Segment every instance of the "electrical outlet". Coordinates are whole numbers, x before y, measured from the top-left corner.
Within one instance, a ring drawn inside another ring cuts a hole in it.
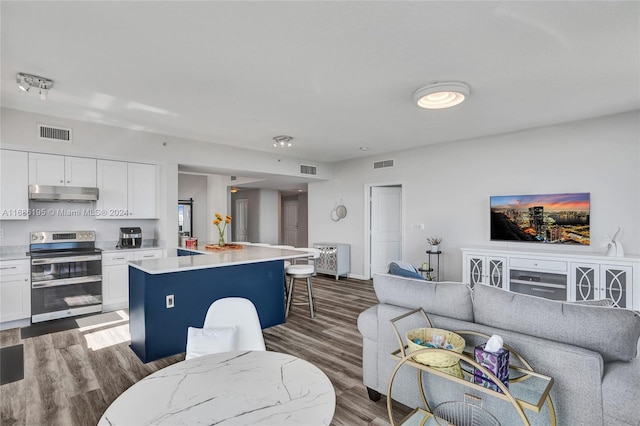
[[[174,299],[174,295],[172,294],[166,296],[166,308],[173,308],[175,300]]]
[[[426,229],[425,228],[425,225],[422,223],[418,223],[417,225],[417,229],[422,230]]]

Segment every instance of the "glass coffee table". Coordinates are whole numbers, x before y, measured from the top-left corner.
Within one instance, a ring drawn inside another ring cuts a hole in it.
[[[395,321],[417,312],[422,312],[430,328],[432,324],[422,309],[418,309],[391,320],[392,325],[401,347],[389,355],[398,362],[390,377],[387,392],[387,407],[390,421],[392,426],[399,425],[437,425],[425,395],[423,383],[423,373],[433,374],[483,393],[489,396],[499,398],[510,403],[516,411],[525,426],[530,426],[525,410],[538,413],[546,403],[548,407],[550,426],[556,426],[555,408],[549,394],[554,382],[553,378],[534,371],[530,364],[518,352],[508,345],[504,345],[505,349],[509,350],[513,361],[509,366],[509,385],[505,386],[493,373],[475,361],[472,353],[467,352],[459,353],[443,349],[427,348],[409,353],[395,325]],[[393,418],[392,401],[391,397],[394,378],[399,370],[404,364],[417,368],[418,385],[423,403],[425,408],[417,408],[398,423]],[[414,356],[429,352],[434,353],[442,353],[459,359],[454,366],[443,368],[434,367],[415,361]],[[480,370],[498,386],[501,392],[473,383],[473,372],[474,368]],[[491,337],[478,332],[461,330],[454,332],[463,337],[487,340]]]

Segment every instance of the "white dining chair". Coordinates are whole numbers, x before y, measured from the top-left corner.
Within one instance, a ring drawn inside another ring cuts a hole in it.
[[[266,348],[258,315],[254,304],[248,299],[236,297],[217,299],[210,306],[206,314],[202,330],[189,326],[185,359],[190,359],[207,354],[241,350],[265,351]]]

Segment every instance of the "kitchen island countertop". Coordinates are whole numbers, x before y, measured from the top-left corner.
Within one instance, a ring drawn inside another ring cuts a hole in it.
[[[201,243],[198,249],[180,247],[179,249],[192,252],[198,254],[193,256],[183,256],[144,260],[129,262],[130,266],[150,274],[161,274],[193,270],[239,265],[297,258],[304,258],[309,256],[308,252],[297,250],[275,248],[271,247],[243,246],[242,248],[223,251],[208,250],[204,248],[207,243]]]

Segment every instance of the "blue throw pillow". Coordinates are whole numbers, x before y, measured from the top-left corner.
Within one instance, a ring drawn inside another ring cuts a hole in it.
[[[410,278],[425,280],[425,279],[414,267],[412,271],[405,267],[402,267],[395,262],[391,262],[389,265],[389,269],[388,273],[394,275]]]

